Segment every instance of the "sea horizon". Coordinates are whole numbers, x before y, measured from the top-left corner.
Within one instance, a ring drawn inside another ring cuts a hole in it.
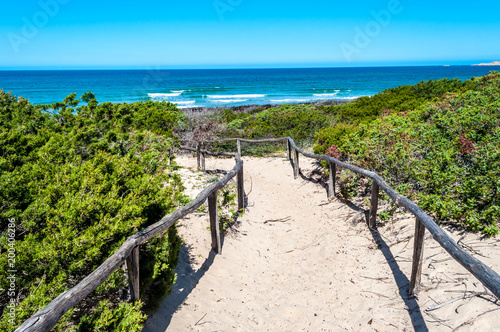
[[[331,65],[320,65],[316,66],[312,65],[282,66],[276,66],[274,67],[268,66],[257,67],[241,65],[243,66],[227,67],[223,66],[221,67],[199,66],[201,67],[191,66],[185,67],[181,66],[177,67],[158,66],[154,68],[151,66],[133,66],[113,67],[109,66],[97,67],[28,67],[0,67],[0,72],[5,71],[115,71],[128,70],[132,71],[151,70],[257,70],[261,69],[265,70],[270,69],[342,69],[365,68],[390,68],[413,67],[462,67],[479,66],[475,63],[473,64],[416,64],[410,65],[406,64],[368,65],[339,66]],[[483,66],[486,67],[500,67],[497,65],[492,65],[490,66]]]
[[[84,92],[93,91],[99,102],[128,103],[146,101],[165,101],[177,104],[179,108],[227,107],[254,105],[308,103],[332,100],[351,100],[364,96],[371,96],[386,89],[433,79],[449,78],[468,79],[474,76],[482,76],[499,67],[492,66],[452,65],[440,65],[424,66],[323,67],[299,68],[251,68],[227,69],[60,69],[0,70],[0,89],[28,99],[35,104],[50,104],[61,101],[71,93],[76,93],[78,99]]]

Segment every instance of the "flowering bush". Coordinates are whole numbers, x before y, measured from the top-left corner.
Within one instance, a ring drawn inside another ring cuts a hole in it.
[[[484,77],[473,79],[473,89],[453,95],[446,95],[442,99],[421,107],[404,115],[395,113],[377,120],[352,134],[341,149],[353,163],[378,171],[391,185],[405,189],[402,193],[418,201],[420,206],[434,215],[438,220],[455,222],[464,226],[473,231],[479,231],[487,235],[494,235],[499,233],[500,205],[500,73],[495,72]]]

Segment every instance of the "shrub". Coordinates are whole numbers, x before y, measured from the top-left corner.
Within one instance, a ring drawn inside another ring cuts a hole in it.
[[[461,85],[472,89],[453,95],[444,95],[433,103],[421,106],[416,110],[405,114],[397,113],[381,118],[353,133],[341,148],[352,162],[378,172],[393,186],[405,185],[403,193],[417,200],[422,208],[435,215],[438,220],[460,223],[472,231],[479,231],[487,235],[498,234],[499,205],[500,143],[500,73],[493,73],[487,76],[467,81]]]
[[[346,141],[348,136],[356,131],[357,126],[349,124],[345,124],[341,123],[336,125],[332,127],[326,128],[321,130],[315,135],[314,140],[316,143],[314,147],[314,153],[319,154],[327,154],[329,148],[334,145],[338,148],[342,146]]]
[[[77,108],[78,101],[73,93],[60,103],[36,107],[25,100],[0,91],[0,145],[3,151],[0,155],[0,248],[0,309],[4,310],[9,300],[5,291],[9,286],[6,274],[9,268],[6,233],[9,219],[15,218],[16,242],[16,294],[18,302],[15,324],[11,324],[5,314],[0,320],[0,330],[11,330],[44,306],[61,293],[73,287],[107,259],[122,244],[126,237],[155,222],[184,202],[180,178],[171,171],[173,167],[171,151],[175,142],[171,134],[177,118],[177,109],[169,103],[99,104],[91,92],[81,96],[88,104]],[[82,325],[105,329],[140,330],[143,319],[139,304],[116,304],[125,287],[122,270],[118,270],[75,309],[61,319],[55,330],[74,330],[78,325],[78,318],[83,315]],[[146,300],[152,305],[168,292],[175,278],[173,271],[177,262],[180,242],[175,227],[141,247],[141,288],[157,287],[165,290]],[[102,298],[111,299],[103,304],[98,304]]]
[[[141,326],[143,325],[147,316],[141,313],[141,303],[137,302],[132,304],[124,303],[120,303],[117,308],[113,309],[113,305],[110,301],[104,300],[100,302],[93,315],[86,315],[82,317],[77,329],[78,332],[93,331],[139,332],[142,330]]]
[[[281,137],[290,136],[299,140],[311,140],[319,129],[326,127],[329,123],[328,119],[317,107],[309,105],[282,105],[277,108],[270,108],[260,112],[238,117],[230,122],[227,127],[227,131],[221,134],[226,137],[236,134],[243,138],[258,138]]]
[[[357,195],[357,191],[360,184],[361,175],[350,171],[346,169],[347,170],[342,170],[341,175],[339,181],[339,190],[341,195],[344,200],[348,200]]]

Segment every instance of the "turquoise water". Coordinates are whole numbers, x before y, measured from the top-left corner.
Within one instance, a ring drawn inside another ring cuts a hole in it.
[[[75,92],[79,98],[85,92],[92,91],[100,102],[131,102],[151,100],[160,101],[164,100],[175,103],[181,108],[194,107],[236,106],[254,104],[273,104],[294,103],[327,100],[348,100],[367,95],[372,95],[388,88],[417,83],[423,80],[446,78],[458,78],[462,80],[484,75],[499,67],[447,66],[430,66],[428,67],[393,67],[347,68],[279,69],[186,70],[106,70],[44,71],[0,71],[0,89],[27,98],[35,104],[46,104],[61,101],[69,94]]]

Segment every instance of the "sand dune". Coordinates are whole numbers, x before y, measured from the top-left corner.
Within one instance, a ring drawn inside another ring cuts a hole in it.
[[[500,307],[488,301],[488,296],[459,300],[427,313],[424,309],[463,295],[468,291],[483,292],[483,286],[448,255],[430,236],[426,236],[421,290],[417,299],[407,296],[413,246],[414,219],[410,215],[399,214],[391,221],[379,226],[379,232],[370,232],[366,224],[364,197],[357,198],[353,203],[327,200],[326,190],[317,180],[317,164],[305,159],[301,159],[302,177],[294,181],[289,162],[282,157],[269,158],[245,158],[245,191],[249,193],[247,210],[236,225],[225,237],[221,256],[211,253],[208,215],[204,213],[193,214],[179,223],[178,229],[185,242],[177,269],[178,279],[172,294],[166,299],[158,311],[150,314],[144,332],[173,331],[449,331],[470,320],[473,325],[465,324],[459,331],[500,331],[499,310],[474,318],[482,313]],[[483,240],[477,235],[454,232],[450,235],[463,243],[496,271],[500,271],[498,239]],[[212,176],[191,172],[195,167],[195,158],[181,157],[177,162],[186,168],[181,171],[190,195],[195,196]],[[207,169],[231,169],[235,160],[207,159]]]

